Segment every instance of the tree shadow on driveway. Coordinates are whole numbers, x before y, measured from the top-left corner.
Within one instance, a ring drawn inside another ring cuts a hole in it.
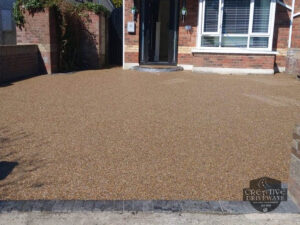
[[[5,198],[9,192],[13,192],[20,189],[24,189],[32,187],[37,188],[44,186],[44,182],[39,180],[34,182],[29,181],[33,173],[41,169],[47,165],[47,163],[43,157],[42,153],[36,152],[32,152],[28,151],[32,146],[36,147],[42,147],[43,145],[47,145],[47,142],[42,139],[36,137],[33,133],[22,130],[13,130],[6,126],[2,126],[0,129],[0,200]],[[29,186],[24,185],[24,181],[29,182]]]
[[[18,164],[17,162],[16,162],[0,161],[0,180],[4,180],[13,170]]]

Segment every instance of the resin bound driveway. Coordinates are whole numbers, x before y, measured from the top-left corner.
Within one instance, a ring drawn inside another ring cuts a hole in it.
[[[157,199],[178,200],[182,199],[205,200],[242,200],[242,190],[249,186],[249,180],[263,176],[267,176],[287,182],[292,134],[295,123],[300,122],[300,82],[286,75],[266,76],[236,76],[204,75],[188,72],[154,74],[116,69],[79,72],[74,74],[50,75],[40,76],[0,87],[0,199],[83,199],[87,200],[120,199]]]

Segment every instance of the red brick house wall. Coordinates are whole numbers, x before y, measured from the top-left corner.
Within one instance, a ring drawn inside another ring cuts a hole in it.
[[[286,8],[278,4],[277,3],[274,29],[273,44],[273,50],[279,53],[277,55],[261,54],[257,54],[209,53],[192,53],[192,49],[196,47],[197,43],[197,38],[198,16],[199,9],[198,1],[192,0],[186,0],[186,6],[188,13],[184,22],[180,19],[178,37],[178,64],[193,67],[204,67],[213,68],[217,67],[224,68],[242,68],[275,70],[283,71],[286,65],[286,59],[288,47],[290,16],[291,12]],[[124,0],[125,29],[124,30],[124,64],[131,63],[139,64],[139,17],[137,17],[136,24],[136,33],[132,34],[128,34],[127,29],[127,22],[132,20],[132,15],[130,12],[130,8],[134,5],[133,0]],[[300,17],[294,19],[293,41],[291,46],[295,47],[300,46]],[[300,1],[296,0],[295,12],[300,11]],[[192,28],[190,31],[186,31],[185,26],[190,24]],[[285,0],[284,2],[288,5],[292,5],[292,0]],[[180,2],[180,9],[182,6],[182,0]]]
[[[191,53],[192,49],[196,47],[197,41],[197,36],[198,16],[199,8],[198,1],[186,0],[186,7],[188,11],[188,15],[184,22],[180,20],[179,30],[178,51],[178,64],[187,64],[191,65],[195,67],[209,67],[213,68],[217,67],[230,68],[241,68],[264,69],[274,69],[274,56],[270,55],[258,55],[236,54],[232,54],[206,53]],[[185,25],[192,25],[192,30],[189,32],[185,30]],[[182,6],[182,0],[181,2],[181,8]]]
[[[179,25],[178,46],[178,64],[193,64],[193,56],[191,53],[191,49],[195,47],[196,46],[197,38],[198,14],[198,10],[199,6],[198,1],[188,0],[186,0],[186,6],[188,13],[184,21],[184,23],[182,19],[179,20]],[[186,24],[192,26],[192,28],[189,32],[185,28]],[[180,8],[182,8],[182,5],[183,1],[181,0],[180,3]]]
[[[286,58],[288,47],[289,34],[290,26],[290,19],[291,11],[284,7],[278,4],[277,3],[276,11],[276,15],[274,29],[273,46],[273,50],[278,52],[278,55],[276,55],[275,62],[275,68],[282,71],[286,64]],[[290,5],[291,5],[289,0],[285,2]]]
[[[194,54],[193,61],[193,65],[197,67],[213,67],[236,68],[243,68],[264,69],[268,69],[273,68],[274,64],[274,56],[272,55],[255,55],[237,54],[233,54],[224,56],[224,54],[220,54],[214,53],[213,54],[207,53],[202,53],[200,54]]]
[[[300,17],[298,16],[299,17],[294,17],[293,25],[292,40],[291,45],[291,49],[288,50],[286,60],[286,72],[290,74],[292,74],[298,76],[300,75],[300,28],[299,30],[300,24]],[[300,1],[298,0],[296,0],[295,3],[295,8],[294,13],[299,13],[300,11]]]
[[[293,23],[293,27],[292,42],[292,46],[290,47],[295,48],[300,48],[300,16],[296,17],[295,16]],[[296,0],[295,3],[295,13],[296,13],[300,12],[300,1],[298,0]]]
[[[278,52],[278,55],[276,55],[275,64],[275,68],[285,68],[287,64],[287,57],[289,37],[290,25],[291,11],[277,3],[276,14],[275,27],[274,32],[273,49]],[[296,17],[294,20],[293,24],[292,43],[291,47],[294,48],[300,48],[300,17]],[[295,3],[295,13],[300,12],[300,1],[296,0]],[[287,5],[292,6],[292,0],[286,0],[284,1]]]
[[[130,10],[134,5],[134,0],[125,0],[124,3],[123,8],[124,6],[124,13],[123,11],[124,17],[124,25],[125,23],[124,30],[124,38],[125,42],[123,47],[124,51],[124,61],[127,63],[138,63],[139,61],[139,15],[137,15],[135,19],[136,23],[136,32],[134,33],[130,33],[129,35],[127,28],[127,22],[132,21],[133,19],[133,15],[132,15]]]

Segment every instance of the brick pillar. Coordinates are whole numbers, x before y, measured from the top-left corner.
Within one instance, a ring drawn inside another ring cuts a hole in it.
[[[31,14],[28,12],[25,13],[25,20],[26,22],[23,28],[17,28],[17,45],[31,44],[37,44],[39,49],[40,55],[40,69],[41,73],[46,73],[50,74],[58,71],[58,51],[57,38],[56,21],[56,17],[54,9],[45,9],[44,11]]]
[[[290,74],[293,74],[299,77],[300,75],[300,28],[299,30],[300,24],[300,16],[294,18],[293,24],[292,43],[291,49],[288,50],[286,64],[286,72]],[[295,3],[295,13],[296,13],[300,12],[300,1],[298,0],[296,0]]]
[[[123,4],[124,10],[124,17],[125,21],[123,22],[125,23],[124,32],[125,42],[123,47],[124,49],[124,63],[123,68],[126,69],[130,68],[132,65],[140,63],[139,62],[139,26],[140,24],[139,19],[139,15],[136,16],[135,27],[136,25],[136,32],[134,33],[128,33],[127,28],[127,23],[131,21],[133,21],[133,16],[131,13],[131,9],[134,5],[134,0],[124,0],[124,6]]]
[[[279,4],[277,4],[276,8],[276,12],[274,29],[273,46],[273,50],[278,52],[278,55],[276,55],[275,60],[275,70],[276,70],[280,72],[284,72],[286,69],[286,60],[288,48],[289,32],[290,21],[290,17],[291,11],[284,7]],[[287,1],[285,1],[285,3],[291,5],[291,0]]]
[[[288,74],[292,74],[299,78],[300,78],[300,48],[290,48],[287,54],[286,65],[286,71]]]
[[[107,56],[108,48],[107,50],[108,44],[107,46],[108,22],[107,17],[102,13],[98,15],[92,12],[88,12],[89,17],[88,18],[83,25],[84,25],[83,31],[81,35],[80,44],[81,47],[80,50],[81,67],[84,69],[95,69],[103,67],[107,62]]]
[[[297,125],[294,131],[293,136],[292,150],[291,157],[290,171],[289,184],[289,192],[291,196],[300,207],[300,124],[298,125]]]
[[[196,44],[197,37],[198,21],[199,5],[198,1],[190,0],[186,0],[186,6],[188,13],[185,17],[184,21],[183,21],[181,16],[179,16],[179,21],[178,42],[178,64],[181,65],[189,65],[193,64],[193,60],[192,49],[195,48]],[[187,31],[185,28],[186,24],[187,25],[191,26],[191,30]],[[180,0],[180,10],[183,6],[183,0]]]
[[[292,46],[290,47],[295,48],[300,48],[300,28],[299,30],[300,24],[300,16],[296,17],[295,17],[293,22],[293,26],[292,41]],[[296,0],[295,3],[295,8],[294,13],[296,13],[300,12],[300,1],[298,0]]]

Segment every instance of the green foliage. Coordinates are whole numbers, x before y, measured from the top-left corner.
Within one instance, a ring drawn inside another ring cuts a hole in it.
[[[42,10],[45,5],[46,1],[44,0],[28,0],[24,2],[24,6],[26,10]]]
[[[23,13],[25,12],[23,12],[24,10],[22,9],[22,5],[21,1],[18,1],[14,3],[13,10],[13,15],[16,25],[20,27],[25,23],[25,19]]]
[[[90,2],[83,2],[85,3],[81,3],[77,5],[79,11],[89,11],[93,12],[97,14],[100,14],[102,12],[107,15],[109,14],[109,12],[104,6]]]
[[[64,6],[62,5],[68,4],[73,12],[74,13],[76,13],[80,15],[83,11],[89,11],[93,12],[97,14],[104,13],[105,15],[109,14],[109,12],[104,6],[94,3],[91,2],[77,3],[72,4],[68,3],[64,0],[17,0],[14,4],[13,12],[15,21],[18,26],[22,27],[25,23],[26,22],[24,16],[25,11],[32,13],[44,10],[46,8],[51,7],[55,7],[60,8]]]
[[[117,8],[122,6],[122,0],[112,0],[113,4],[114,2],[115,7],[117,7]]]

